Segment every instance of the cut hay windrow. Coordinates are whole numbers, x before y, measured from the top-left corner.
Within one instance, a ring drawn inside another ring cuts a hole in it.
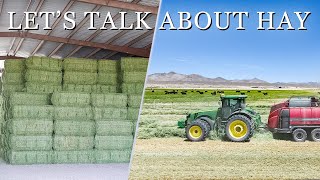
[[[23,151],[47,151],[52,150],[52,136],[23,136],[11,135],[7,135],[5,138],[5,148],[6,150]]]
[[[26,71],[25,78],[27,82],[44,83],[52,84],[57,85],[61,85],[62,81],[62,73],[60,72],[54,72],[38,70],[31,70],[29,69]]]
[[[6,161],[13,165],[23,165],[42,164],[52,164],[53,160],[52,158],[53,152],[54,151],[17,151],[9,150],[5,152],[5,157]]]
[[[44,106],[39,106],[21,105],[13,105],[15,106],[11,106],[9,112],[9,118],[13,119],[26,118],[35,118],[39,119],[46,118],[53,118],[54,110],[53,106],[48,106],[50,105]]]
[[[145,81],[146,76],[146,72],[123,72],[121,78],[122,76],[122,82],[125,83],[139,83],[143,84]]]
[[[22,73],[24,72],[26,67],[25,62],[25,60],[23,59],[13,59],[11,60],[5,60],[4,64],[4,68],[6,73]]]
[[[116,107],[123,108],[127,107],[127,96],[126,94],[118,93],[112,93],[108,94],[91,94],[92,105],[96,107]]]
[[[90,106],[90,94],[88,93],[79,93],[61,92],[55,92],[57,93],[53,93],[51,100],[52,104],[56,106],[74,106],[72,107],[79,106]]]
[[[145,58],[136,58],[124,57],[120,59],[121,69],[122,71],[131,72],[146,72],[147,70],[149,60]]]
[[[2,82],[8,84],[23,84],[25,82],[25,78],[24,76],[25,74],[20,72],[16,73],[10,73],[6,72],[2,74]]]
[[[95,157],[95,162],[98,163],[129,163],[130,161],[131,154],[131,150],[129,149],[127,150],[96,150],[94,151]]]
[[[62,91],[62,86],[60,85],[55,85],[47,83],[38,83],[30,82],[26,82],[26,91],[32,93],[49,93],[58,92]]]
[[[133,134],[133,129],[135,128],[132,122],[130,121],[96,121],[96,135],[101,136],[113,136],[111,135],[118,136],[129,136]]]
[[[41,70],[56,72],[58,72],[62,71],[62,60],[58,59],[51,58],[45,57],[37,57],[33,56],[35,57],[30,57],[26,59],[26,65],[28,69]]]
[[[133,107],[140,108],[141,100],[142,100],[142,96],[140,95],[128,95],[128,105],[129,107]]]
[[[138,120],[140,108],[133,108],[129,107],[127,113],[127,119],[132,120],[134,122],[136,122]]]
[[[54,136],[53,145],[53,149],[56,150],[60,151],[79,150],[90,150],[94,148],[94,136],[89,136],[85,137],[79,136]]]
[[[21,92],[14,92],[10,94],[9,99],[9,103],[12,105],[49,105],[51,104],[50,97],[51,97],[50,94],[43,94],[45,93],[40,94]]]
[[[51,136],[53,132],[53,120],[51,119],[33,119],[28,118],[24,119],[11,119],[6,122],[5,129],[9,134],[20,135],[47,135]]]
[[[101,73],[115,73],[119,72],[119,69],[117,61],[113,60],[98,60],[98,72]]]
[[[95,89],[91,92],[102,93],[106,93],[104,94],[111,93],[116,93],[118,92],[118,88],[117,86],[103,85],[99,85],[99,84],[95,86],[94,85]]]
[[[54,123],[54,131],[55,135],[68,136],[94,136],[95,134],[95,122],[93,121],[87,121],[69,120],[65,120],[67,121],[61,120],[55,120]]]
[[[93,109],[94,119],[97,120],[113,121],[120,120],[126,120],[127,118],[127,108],[102,108],[94,107]]]
[[[95,161],[94,151],[92,150],[85,150],[81,151],[54,151],[53,154],[53,162],[56,164],[77,164],[94,163]]]
[[[85,121],[89,121],[93,120],[93,114],[92,109],[89,105],[88,107],[55,107],[54,110],[54,119],[57,120],[70,120]]]
[[[121,89],[122,93],[131,94],[133,94],[142,95],[144,87],[144,83],[124,83],[121,85]]]
[[[122,150],[131,149],[131,148],[133,144],[133,137],[132,135],[130,136],[95,136],[95,148],[99,150]]]
[[[98,73],[97,82],[98,84],[105,85],[111,85],[116,86],[118,83],[118,77],[117,73]]]
[[[97,83],[97,73],[79,72],[65,71],[63,79],[63,82],[66,84],[74,84],[89,85],[93,85]]]
[[[96,85],[86,85],[70,84],[63,84],[63,91],[70,92],[80,92],[87,93],[96,92]]]
[[[72,71],[83,72],[87,72],[96,73],[97,71],[97,60],[90,59],[74,58],[65,58],[63,62],[63,67],[65,71]]]

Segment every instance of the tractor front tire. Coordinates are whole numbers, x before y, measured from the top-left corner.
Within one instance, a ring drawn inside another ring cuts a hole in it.
[[[209,132],[209,130],[207,128],[207,122],[201,120],[197,120],[195,121],[189,125],[188,125],[186,129],[186,133],[187,139],[193,142],[195,142],[204,141],[207,136]]]
[[[250,141],[250,137],[252,137],[254,129],[254,123],[252,120],[245,116],[241,115],[235,115],[228,119],[228,122],[226,126],[226,135],[228,139],[234,142],[246,142]]]
[[[312,130],[311,135],[311,139],[316,142],[320,142],[320,128],[315,128],[317,129]]]
[[[307,138],[307,132],[304,130],[300,128],[299,128],[295,130],[294,130],[292,134],[293,140],[296,142],[304,142]]]

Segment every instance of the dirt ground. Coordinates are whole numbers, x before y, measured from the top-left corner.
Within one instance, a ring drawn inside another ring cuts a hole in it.
[[[135,148],[134,156],[131,168],[130,179],[320,179],[320,143],[307,141],[303,143],[299,143],[288,141],[282,141],[270,139],[262,139],[256,138],[246,143],[239,143],[225,142],[218,140],[209,140],[197,143],[184,141],[184,138],[167,138],[165,139],[157,138],[151,139],[138,139]]]

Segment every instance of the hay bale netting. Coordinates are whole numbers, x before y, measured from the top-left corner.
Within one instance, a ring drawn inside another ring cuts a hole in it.
[[[147,58],[143,58],[127,57],[122,57],[120,61],[121,66],[121,70],[127,72],[145,72],[147,71],[148,63],[149,62]]]
[[[95,136],[95,148],[99,150],[122,150],[131,149],[133,144],[133,137],[132,135],[130,136]]]
[[[127,107],[127,102],[128,102],[126,94],[118,93],[112,93],[108,94],[91,94],[91,97],[92,105],[96,107],[116,107],[123,108]]]
[[[86,93],[97,92],[97,90],[95,89],[97,89],[96,85],[86,85],[70,84],[63,84],[63,91],[70,92],[81,92]]]
[[[54,107],[54,119],[57,120],[70,120],[85,121],[89,121],[93,120],[93,114],[91,106],[85,107],[63,107],[58,106]]]
[[[25,118],[21,118],[19,119],[9,119],[6,123],[4,127],[4,131],[10,134],[19,135],[28,135],[26,136],[35,135],[46,135],[51,136],[53,132],[53,120],[51,119],[41,119]]]
[[[97,73],[85,72],[79,72],[65,71],[63,79],[64,84],[74,84],[89,85],[93,85],[97,83]]]
[[[122,93],[131,94],[135,94],[143,96],[142,95],[144,87],[144,83],[123,83],[121,86],[121,91]]]
[[[4,68],[6,73],[24,73],[25,69],[26,69],[25,60],[23,59],[14,59],[10,60],[5,60],[4,64]]]
[[[57,85],[61,85],[62,81],[62,72],[54,72],[39,70],[35,70],[29,69],[26,71],[25,78],[27,82],[44,83],[52,84]]]
[[[13,165],[23,165],[42,164],[52,164],[53,160],[53,151],[17,151],[9,150],[5,152],[5,160],[9,163]]]
[[[45,57],[30,57],[26,59],[26,65],[28,69],[39,70],[49,71],[56,72],[61,72],[62,70],[62,60],[58,59],[51,58]]]
[[[117,61],[113,60],[100,60],[96,61],[98,62],[98,72],[100,73],[104,73],[108,74],[109,73],[115,74],[120,71],[119,63]]]
[[[24,151],[48,151],[52,150],[52,144],[53,144],[52,140],[52,136],[27,136],[9,135],[9,134],[5,136],[5,150]]]
[[[53,154],[53,162],[56,164],[75,164],[82,163],[80,164],[89,163],[94,163],[95,161],[94,151],[92,150],[84,150],[82,151],[54,151]]]
[[[133,135],[134,124],[130,121],[98,121],[100,120],[96,121],[96,135],[101,136],[128,136]]]
[[[87,121],[69,120],[55,120],[54,123],[54,131],[55,135],[68,136],[94,136],[95,134],[95,122],[93,121]]]
[[[60,92],[62,91],[62,87],[61,85],[57,85],[48,83],[38,83],[30,82],[26,82],[26,91],[32,93],[47,93]]]
[[[130,161],[131,154],[131,150],[95,150],[94,152],[95,158],[95,162],[98,163],[129,163]]]
[[[86,93],[78,93],[60,92],[56,92],[58,93],[53,93],[51,100],[53,105],[58,106],[73,106],[71,107],[78,106],[90,106],[90,94]]]
[[[90,59],[74,58],[65,58],[63,62],[63,69],[66,71],[86,72],[89,73],[97,73],[97,68],[98,68],[97,64],[97,60]]]
[[[104,120],[108,121],[121,120],[126,120],[127,118],[127,108],[122,108],[106,107],[104,108],[94,107],[93,110],[94,119],[97,120]]]
[[[54,137],[53,144],[53,149],[59,151],[81,150],[93,150],[94,146],[94,136],[83,136],[85,137],[79,136],[59,136],[55,135]]]
[[[142,97],[142,95],[136,95],[130,94],[132,95],[128,95],[128,105],[129,107],[133,107],[140,108]]]

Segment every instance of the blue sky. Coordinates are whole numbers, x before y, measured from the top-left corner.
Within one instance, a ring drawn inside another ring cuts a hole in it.
[[[162,0],[161,9],[158,19],[158,28],[163,20],[165,12],[169,11],[173,19],[174,23],[178,26],[179,20],[177,12],[182,11],[187,11],[194,15],[198,12],[203,11],[210,13],[213,18],[213,23],[211,29],[206,31],[199,30],[195,27],[191,30],[185,31],[157,30],[148,73],[150,74],[174,71],[178,73],[191,74],[195,73],[208,77],[223,77],[229,79],[244,79],[259,78],[271,82],[320,82],[320,3],[315,0],[292,0],[288,1],[268,0],[247,0],[245,1],[233,0]],[[271,11],[276,12],[274,20],[275,27],[278,26],[285,10],[288,13],[293,25],[296,30],[299,26],[299,22],[294,12],[299,11],[303,12],[308,11],[312,12],[306,22],[307,31],[258,31],[258,11],[262,11],[266,12]],[[232,19],[230,29],[226,31],[221,31],[216,29],[214,12],[238,11],[248,11],[250,15],[249,19],[244,19],[245,31],[239,31],[235,30],[238,24],[238,19]]]

